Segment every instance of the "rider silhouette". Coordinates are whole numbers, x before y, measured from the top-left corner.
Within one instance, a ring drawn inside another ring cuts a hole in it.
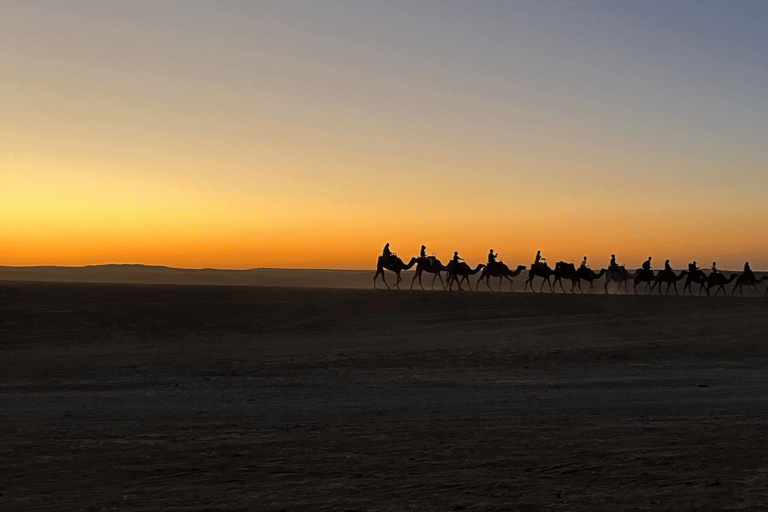
[[[464,261],[462,257],[461,259],[458,254],[458,251],[455,251],[452,260],[456,266],[457,265],[459,264],[459,261]]]
[[[394,254],[390,249],[389,247],[390,243],[389,242],[384,246],[383,250],[382,255],[385,259],[387,259],[391,258]]]
[[[584,256],[580,266],[579,268],[582,269],[587,269],[587,256]]]
[[[494,252],[492,248],[491,248],[488,255],[488,266],[492,266],[492,265],[496,264],[496,259],[498,255],[499,254],[494,254]]]
[[[755,281],[755,277],[751,269],[748,261],[746,261],[744,267],[744,274],[745,278],[749,281]]]
[[[617,270],[619,266],[617,265],[615,254],[611,254],[611,257],[609,267],[610,268],[613,270]]]
[[[712,273],[720,273],[716,266],[716,262],[713,261],[712,264],[711,269]]]
[[[675,274],[670,264],[669,259],[666,259],[665,262],[665,266],[664,271],[671,275]]]
[[[693,262],[688,264],[689,271],[690,273],[694,273],[701,269],[697,266],[697,262],[694,260]]]
[[[652,258],[650,255],[647,260],[642,264],[642,269],[648,271],[652,270],[651,269],[651,262]]]
[[[545,258],[541,256],[541,251],[539,250],[538,249],[535,259],[534,265],[537,266],[542,267],[546,267],[546,262]]]
[[[420,251],[420,257],[422,258],[426,258],[426,246],[424,245],[422,245]]]

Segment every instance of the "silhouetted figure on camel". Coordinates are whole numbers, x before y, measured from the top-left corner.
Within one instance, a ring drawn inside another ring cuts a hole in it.
[[[452,285],[455,281],[458,286],[460,291],[462,290],[461,285],[462,282],[466,281],[471,292],[471,283],[468,278],[470,275],[474,275],[487,266],[481,263],[479,264],[473,269],[465,262],[460,262],[457,266],[452,259],[447,266],[447,282],[449,291],[452,291]]]
[[[389,243],[387,243],[384,248],[382,254],[378,257],[377,264],[377,269],[375,274],[373,284],[376,289],[376,279],[380,274],[383,282],[389,289],[390,287],[385,280],[384,271],[385,269],[393,272],[398,276],[394,287],[399,288],[399,284],[402,279],[400,275],[401,271],[410,269],[414,265],[417,263],[417,258],[413,257],[407,265],[389,249]]]
[[[712,272],[707,278],[705,285],[708,297],[710,295],[710,291],[712,287],[717,287],[716,291],[715,296],[722,290],[725,296],[727,296],[727,291],[725,290],[725,286],[739,277],[739,274],[733,272],[727,279],[725,275],[718,271],[719,272]]]
[[[587,266],[587,256],[584,257],[580,266],[576,271],[578,279],[576,281],[580,292],[584,293],[581,287],[581,282],[582,280],[586,281],[590,283],[590,294],[592,291],[593,285],[593,281],[602,277],[606,273],[608,269],[601,269],[600,273],[595,273],[591,268]],[[615,256],[613,261],[615,264]]]
[[[661,294],[661,283],[667,283],[665,294],[668,294],[670,286],[673,286],[677,296],[679,293],[676,287],[676,282],[682,279],[688,274],[688,270],[683,270],[679,275],[675,275],[674,271],[670,269],[668,272],[665,268],[665,271],[659,273],[654,280],[651,286],[650,293],[652,293],[654,288],[658,285],[660,294]]]
[[[443,271],[448,270],[448,267],[442,264],[440,260],[433,256],[429,256],[425,258],[418,258],[416,270],[410,288],[412,289],[417,278],[422,289],[424,289],[422,281],[422,274],[425,272],[434,274],[432,285],[432,289],[434,289],[434,284],[437,279],[439,279],[444,290],[446,286],[440,274]],[[454,258],[458,255],[456,252]]]
[[[562,283],[562,279],[566,279],[570,280],[572,284],[570,292],[573,293],[576,285],[578,282],[580,285],[580,276],[574,264],[561,261],[556,263],[554,271],[554,275],[553,286],[559,283],[564,293],[565,291]],[[582,266],[578,269],[586,268],[586,257],[582,262]]]
[[[768,276],[764,276],[759,279],[756,278],[750,267],[749,262],[745,262],[744,269],[741,275],[737,279],[732,292],[732,296],[735,296],[735,292],[737,288],[742,296],[744,296],[743,287],[752,288],[756,290],[758,285],[764,281],[768,280]],[[766,293],[768,296],[768,291]]]
[[[624,265],[618,265],[616,261],[615,254],[612,254],[609,266],[606,273],[606,279],[604,287],[606,295],[608,292],[608,286],[610,282],[615,281],[618,283],[617,292],[620,291],[621,285],[623,282],[625,289],[625,293],[629,293],[627,288],[629,280],[633,279],[639,274],[640,270],[638,270],[630,274],[626,269]]]
[[[530,269],[529,274],[525,281],[524,292],[530,283],[533,292],[532,280],[537,276],[541,277],[545,280],[541,283],[540,292],[543,290],[543,286],[545,283],[549,284],[551,292],[554,292],[550,278],[554,272],[546,263],[546,260],[541,255],[541,251],[537,251],[534,263]]]
[[[700,285],[699,295],[701,295],[704,289],[704,285],[706,281],[707,277],[705,273],[698,267],[696,261],[694,261],[688,265],[688,273],[683,291],[683,295],[685,295],[686,289],[692,294],[691,285],[693,283],[701,284]],[[714,267],[714,261],[713,264]]]
[[[648,258],[642,265],[634,279],[634,283],[633,290],[636,295],[637,293],[636,287],[640,282],[646,283],[650,295],[651,289],[651,284],[655,277],[652,269],[651,268],[651,262],[652,258],[650,255]]]
[[[480,284],[485,278],[486,286],[492,291],[493,291],[489,283],[491,277],[499,277],[499,291],[501,291],[502,282],[505,278],[510,282],[511,292],[513,289],[513,278],[519,275],[522,271],[526,269],[526,266],[520,264],[513,272],[507,265],[497,260],[493,265],[487,265],[482,271],[480,278],[478,279],[476,289],[479,289]]]

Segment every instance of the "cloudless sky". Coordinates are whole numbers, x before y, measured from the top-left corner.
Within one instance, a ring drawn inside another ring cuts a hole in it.
[[[720,268],[768,267],[766,250],[768,173],[768,8],[766,2],[424,1],[28,2],[0,0],[0,265],[139,263],[221,268],[282,267],[371,268],[385,241],[407,259],[423,244],[445,260],[456,250],[471,263],[484,259],[491,246],[510,264],[529,264],[539,248],[549,261],[579,261],[585,253],[594,267],[604,266],[613,251],[620,262],[636,268],[649,254],[680,269],[693,259],[703,265],[717,259]]]

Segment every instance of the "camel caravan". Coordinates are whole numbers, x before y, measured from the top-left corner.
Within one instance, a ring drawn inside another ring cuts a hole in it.
[[[432,290],[438,280],[443,289],[452,290],[455,284],[461,291],[463,283],[472,291],[470,276],[480,275],[476,282],[475,290],[479,290],[482,284],[490,290],[495,291],[491,285],[491,279],[499,278],[498,291],[502,291],[505,279],[513,292],[513,278],[528,270],[524,285],[524,292],[529,288],[534,292],[534,278],[541,277],[540,293],[547,284],[550,292],[557,292],[557,284],[565,294],[564,281],[570,282],[570,292],[574,294],[577,288],[583,294],[582,283],[589,283],[587,293],[592,293],[594,282],[604,277],[604,292],[609,295],[609,285],[615,284],[613,294],[623,289],[625,293],[629,293],[628,284],[632,282],[634,294],[644,291],[652,295],[656,289],[661,294],[669,294],[671,288],[679,295],[677,283],[685,279],[682,294],[693,293],[693,286],[698,284],[698,293],[710,295],[713,288],[715,297],[722,291],[727,296],[727,285],[734,283],[731,295],[735,295],[737,291],[743,296],[745,289],[758,291],[758,287],[768,276],[757,278],[746,261],[742,272],[726,275],[720,272],[714,261],[708,274],[694,261],[678,274],[671,266],[669,259],[665,261],[664,269],[656,271],[651,268],[652,260],[650,256],[639,268],[631,272],[623,265],[618,265],[613,254],[608,267],[596,272],[589,267],[585,255],[579,267],[572,263],[560,261],[552,269],[538,250],[531,268],[521,265],[512,269],[500,260],[492,248],[489,252],[487,263],[480,263],[473,268],[454,252],[453,258],[444,265],[434,254],[426,255],[426,246],[422,245],[419,256],[413,257],[406,263],[392,251],[387,243],[378,259],[374,282],[375,289],[379,275],[386,287],[390,288],[385,278],[385,270],[392,272],[396,275],[395,287],[399,289],[402,271],[416,269],[410,284],[412,290],[417,281],[421,288],[425,289],[422,280],[424,273],[432,274]],[[768,298],[768,286],[763,296]]]

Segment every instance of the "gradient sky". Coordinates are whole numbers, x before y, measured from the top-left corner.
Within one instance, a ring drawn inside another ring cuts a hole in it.
[[[611,253],[632,268],[652,254],[658,268],[666,257],[679,269],[692,259],[724,268],[768,268],[768,244],[768,2],[417,1],[367,2],[357,1],[225,1],[36,2],[0,0],[0,265],[140,263],[187,267],[249,268],[260,267],[372,268],[385,242],[407,259],[423,244],[446,260],[455,249],[473,265],[493,247],[505,262],[529,264],[539,248],[549,261],[579,261],[585,253],[594,267],[605,266]]]

